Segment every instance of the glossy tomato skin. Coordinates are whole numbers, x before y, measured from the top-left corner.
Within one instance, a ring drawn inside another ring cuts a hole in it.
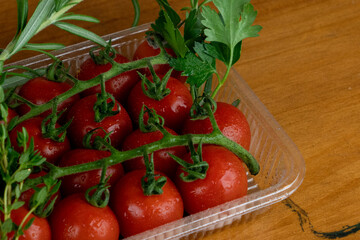
[[[38,217],[31,213],[29,217],[27,218],[26,223],[31,219],[33,218],[35,219],[30,228],[25,231],[23,235],[19,237],[19,240],[51,240],[52,233],[51,232],[50,226],[47,220],[48,219]],[[14,223],[18,225],[20,224],[29,211],[24,207],[20,207],[20,208],[16,210],[12,210],[11,214],[11,218]],[[8,235],[8,239],[14,239],[14,234],[13,232],[9,234]],[[26,224],[22,225],[25,226]]]
[[[141,186],[141,179],[145,174],[145,170],[136,170],[126,174],[123,178],[120,179],[112,190],[111,197],[111,206],[117,216],[120,225],[122,236],[128,237],[156,227],[183,218],[183,203],[180,195],[173,182],[168,177],[166,183],[163,188],[163,193],[159,195],[145,196]]]
[[[22,127],[25,127],[28,133],[30,138],[33,137],[34,141],[34,146],[35,150],[38,150],[41,155],[46,158],[47,161],[51,163],[55,163],[64,153],[70,150],[70,142],[66,136],[64,142],[57,142],[53,140],[44,138],[41,131],[41,124],[44,119],[40,117],[36,117],[27,120],[17,125],[14,129],[10,131],[9,135],[12,145],[16,151],[22,152],[22,147],[19,147],[17,143],[17,133],[22,131]],[[56,123],[56,128],[60,127],[60,125]]]
[[[105,85],[106,91],[114,96],[119,102],[124,103],[127,97],[129,92],[134,85],[140,80],[139,76],[135,70],[131,70],[118,75],[106,81]],[[102,73],[106,72],[112,68],[110,63],[100,65],[95,63],[93,59],[90,58],[81,64],[80,69],[78,75],[78,79],[86,81],[91,79],[97,76]],[[98,85],[81,92],[82,97],[92,95],[96,93],[100,93],[102,88]],[[127,58],[119,54],[117,54],[114,60],[119,63],[126,63],[130,61]]]
[[[87,132],[93,129],[101,127],[107,132],[113,132],[110,134],[111,144],[115,147],[119,146],[127,135],[131,133],[132,129],[132,123],[130,118],[126,110],[120,103],[116,102],[120,107],[120,112],[116,115],[104,118],[101,122],[95,122],[95,116],[94,112],[93,107],[97,99],[96,95],[91,95],[86,97],[79,100],[69,111],[67,115],[67,120],[73,119],[69,127],[68,132],[68,136],[71,142],[73,147],[78,148],[82,148],[83,146],[82,141]],[[98,129],[96,135],[105,136],[104,132]],[[115,105],[113,111],[117,110]]]
[[[183,156],[187,151],[184,146],[175,146],[177,147],[168,148],[160,150],[154,152],[154,164],[155,170],[163,173],[171,178],[173,177],[177,169],[178,165],[168,154],[169,153],[179,157]],[[122,145],[122,148],[124,151],[129,150],[151,143],[162,139],[163,135],[160,131],[150,132],[144,133],[137,129],[127,136]],[[146,169],[143,157],[140,157],[125,161],[123,164],[126,172],[129,172],[138,169]],[[168,132],[173,135],[177,135],[177,133],[169,128],[165,127]]]
[[[185,211],[190,214],[193,214],[218,205],[241,197],[247,195],[247,180],[246,171],[241,160],[231,152],[223,147],[212,145],[203,146],[202,154],[203,160],[207,162],[209,166],[206,177],[205,179],[199,179],[192,182],[185,182],[181,180],[179,176],[184,171],[179,167],[176,175],[177,175],[175,182],[183,199]],[[184,161],[191,162],[190,154],[183,156]]]
[[[50,223],[53,236],[53,240],[118,240],[120,232],[119,226],[115,215],[108,206],[101,208],[95,207],[86,202],[84,195],[80,193],[78,194],[73,194],[61,200],[54,209],[53,213],[50,216]]]
[[[227,103],[221,102],[217,102],[217,109],[214,116],[221,131],[225,136],[242,146],[247,150],[249,150],[251,138],[251,133],[249,124],[246,118],[242,112],[237,108]],[[210,121],[208,118],[203,120],[191,120],[190,116],[188,116],[185,121],[182,129],[182,133],[185,134],[191,133],[194,134],[204,134],[211,133],[213,129]]]
[[[27,190],[20,195],[19,200],[25,202],[24,206],[29,207],[29,203],[32,196],[35,192],[36,191],[32,188],[28,190]],[[32,179],[44,176],[48,173],[46,172],[42,170],[42,171],[35,173],[30,174],[28,178],[28,179]],[[56,198],[56,204],[60,199],[61,198],[60,191],[57,191],[51,198],[49,202]],[[36,186],[39,188],[42,188],[46,186],[44,185],[46,184],[42,183]]]
[[[127,104],[129,112],[133,119],[138,125],[139,114],[144,103],[150,109],[155,109],[156,113],[164,117],[166,126],[176,131],[180,130],[183,123],[189,113],[192,103],[192,98],[190,93],[186,86],[178,80],[174,78],[170,77],[166,87],[171,91],[169,95],[158,101],[147,96],[142,92],[141,82],[137,83],[133,89],[132,89],[128,98]],[[146,113],[144,117],[146,120]]]
[[[67,196],[79,192],[85,192],[89,188],[96,185],[100,182],[102,169],[79,173],[66,176],[61,179],[62,182],[61,187],[61,192],[63,196]],[[91,162],[110,156],[111,152],[89,149],[74,149],[64,154],[57,164],[61,167],[66,167],[86,163]],[[125,173],[121,164],[115,164],[117,165],[108,166],[106,173],[106,178],[109,177],[108,184],[112,185]]]
[[[43,77],[38,77],[29,81],[22,86],[19,91],[19,95],[36,105],[40,105],[46,103],[55,97],[65,92],[71,88],[71,85],[65,82],[57,82],[51,81]],[[75,95],[62,102],[58,104],[58,112],[64,109],[68,109],[80,98],[79,95]],[[22,104],[17,108],[17,112],[21,115],[23,115],[29,111],[30,109],[26,104]],[[40,116],[44,117],[48,115],[52,110],[48,110],[40,115]]]

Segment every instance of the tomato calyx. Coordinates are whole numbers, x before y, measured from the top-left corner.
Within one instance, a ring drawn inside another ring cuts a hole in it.
[[[144,162],[146,167],[146,174],[142,177],[141,181],[141,185],[144,193],[144,195],[148,196],[155,195],[159,195],[163,193],[162,187],[166,184],[167,180],[166,177],[162,176],[159,174],[155,174],[154,168],[153,153],[151,155],[149,160],[149,158],[147,152],[145,151],[144,155],[143,153],[144,158]]]
[[[144,75],[138,72],[138,73],[141,78],[141,86],[144,93],[147,97],[160,101],[161,100],[165,97],[171,93],[169,92],[171,92],[169,88],[165,88],[171,75],[173,69],[170,69],[160,80],[160,77],[156,74],[152,65],[148,60],[147,63],[151,73],[153,82],[151,81]]]
[[[183,167],[182,170],[188,174],[181,173],[179,177],[185,182],[190,182],[194,181],[198,179],[204,179],[206,178],[206,174],[209,167],[208,163],[205,161],[203,161],[202,154],[202,145],[201,140],[199,144],[196,152],[195,147],[193,142],[191,138],[190,137],[188,145],[190,150],[191,158],[193,162],[191,163],[187,162],[180,158],[172,154],[168,153],[177,163]]]
[[[211,79],[206,82],[203,93],[199,97],[199,88],[194,85],[191,85],[191,94],[193,98],[193,105],[191,106],[190,113],[191,120],[204,119],[209,117],[209,111],[205,107],[206,103],[210,108],[212,113],[216,112],[217,106],[216,102],[211,96],[211,87],[212,83]]]
[[[150,109],[145,105],[142,106],[139,116],[139,129],[143,132],[153,132],[158,130],[164,126],[165,121],[163,117],[155,113],[157,112],[153,109]],[[144,114],[147,114],[148,116],[146,123],[144,123]]]
[[[46,68],[45,73],[46,78],[51,81],[58,82],[65,82],[65,81],[68,77],[70,75],[69,73],[70,67],[67,68],[64,66],[62,61],[58,59],[56,59],[53,63]]]
[[[57,142],[63,142],[65,141],[67,129],[70,125],[72,121],[72,120],[69,121],[62,126],[57,128],[56,126],[57,122],[57,121],[60,117],[66,110],[66,109],[62,110],[58,115],[57,112],[57,99],[55,98],[53,102],[53,106],[52,113],[43,119],[41,125],[41,131],[44,138],[48,138]]]
[[[89,188],[85,193],[85,198],[87,202],[96,207],[103,208],[107,206],[109,202],[110,198],[110,193],[109,189],[110,185],[108,183],[110,176],[106,178],[106,173],[108,165],[106,160],[105,162],[104,160],[103,164],[100,182],[96,185]]]
[[[83,146],[88,149],[105,150],[109,150],[109,146],[111,146],[111,142],[110,135],[113,133],[111,132],[106,132],[103,128],[99,127],[91,130],[87,133],[86,134],[83,139]],[[99,130],[104,132],[105,134],[105,136],[103,137],[99,136],[95,136],[94,140],[92,142],[92,139],[93,135],[97,133]]]
[[[89,54],[93,60],[97,65],[103,65],[109,63],[109,62],[112,63],[117,53],[115,49],[111,46],[111,39],[110,39],[106,46],[96,54],[93,52],[100,48],[99,46],[93,47],[89,52]]]
[[[93,109],[94,109],[95,122],[100,122],[105,118],[110,116],[114,116],[120,112],[120,105],[116,104],[116,103],[115,98],[110,94],[106,92],[105,87],[105,79],[101,77],[101,93],[97,93],[97,100],[94,105]],[[113,108],[116,106],[116,110],[114,112]]]

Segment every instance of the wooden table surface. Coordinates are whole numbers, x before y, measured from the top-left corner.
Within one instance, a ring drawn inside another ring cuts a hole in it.
[[[360,77],[360,0],[252,0],[253,4],[258,11],[256,23],[263,26],[260,37],[244,40],[242,58],[235,67],[295,143],[304,157],[306,164],[306,176],[300,188],[286,201],[275,204],[266,212],[246,223],[234,226],[205,237],[205,240],[224,239],[332,239],[336,237],[346,239],[360,239]],[[130,0],[87,0],[74,8],[74,12],[87,14],[100,19],[101,24],[82,23],[80,25],[100,35],[111,33],[130,27],[133,14]],[[11,40],[16,28],[16,1],[2,1],[0,11],[1,30],[0,41],[1,48]],[[52,27],[34,39],[38,42],[59,42],[69,45],[82,40]],[[156,18],[158,10],[155,1],[143,0],[139,2],[142,6],[140,23],[150,22]],[[190,3],[183,0],[170,0],[176,10]],[[297,211],[288,207],[286,203],[297,204]],[[34,10],[35,0],[30,0],[30,10]],[[14,59],[24,58],[28,54],[22,54]]]

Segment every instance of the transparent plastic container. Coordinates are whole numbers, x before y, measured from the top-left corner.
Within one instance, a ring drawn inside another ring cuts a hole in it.
[[[303,180],[305,173],[305,163],[300,153],[295,145],[237,72],[233,69],[226,84],[218,94],[217,100],[224,101],[230,103],[237,99],[241,100],[239,108],[246,116],[251,127],[252,137],[250,151],[260,164],[261,170],[257,176],[248,175],[248,195],[243,197],[192,215],[159,227],[128,238],[132,240],[169,239],[197,239],[234,223],[244,223],[256,215],[263,212],[267,207],[288,197],[299,187]],[[111,39],[114,46],[121,54],[131,59],[136,48],[144,39],[145,33],[149,28],[149,24],[103,36],[105,40]],[[61,58],[66,65],[70,66],[70,72],[75,74],[81,63],[88,57],[89,48],[95,47],[93,43],[86,41],[68,47],[62,50],[53,52],[57,57]],[[45,56],[37,56],[12,64],[17,65],[24,65],[35,69],[47,66],[51,61]],[[20,81],[5,84],[5,88],[23,83]]]

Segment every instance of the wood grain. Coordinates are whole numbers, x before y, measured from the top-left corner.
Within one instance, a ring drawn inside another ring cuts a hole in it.
[[[274,205],[266,212],[244,224],[237,224],[205,237],[206,240],[223,239],[310,239],[325,238],[313,232],[331,232],[340,230],[347,225],[354,225],[360,223],[360,67],[360,0],[271,0],[252,0],[253,4],[258,11],[256,23],[263,26],[260,37],[245,40],[241,60],[234,66],[247,82],[299,148],[305,160],[307,170],[305,179],[302,185],[290,198],[306,212],[312,226],[307,221],[301,229],[298,215],[283,202]],[[127,28],[131,25],[133,15],[130,1],[86,0],[74,9],[74,12],[87,14],[102,20],[99,25],[84,23],[80,25],[101,35]],[[16,29],[16,1],[3,1],[2,2],[0,23],[2,27],[0,39],[1,48],[10,40]],[[36,43],[53,41],[72,44],[82,40],[54,28],[49,29],[35,38]],[[141,0],[141,23],[152,21],[156,18],[158,10],[154,1]],[[178,11],[183,5],[188,5],[188,1],[169,1]],[[343,239],[360,239],[360,231],[349,235]],[[29,56],[25,54],[14,58],[19,59]],[[31,10],[37,1],[31,0]]]

